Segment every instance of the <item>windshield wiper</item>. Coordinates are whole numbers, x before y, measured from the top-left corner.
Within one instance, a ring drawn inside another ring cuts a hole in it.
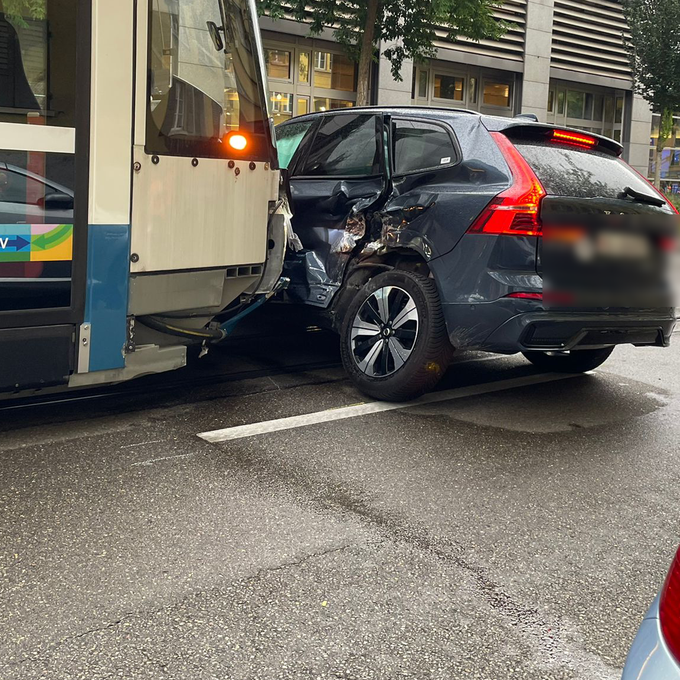
[[[630,187],[625,187],[623,191],[619,194],[617,198],[622,199],[629,197],[637,202],[649,204],[658,207],[662,207],[666,205],[666,201],[660,197],[651,195],[641,192],[639,192]]]

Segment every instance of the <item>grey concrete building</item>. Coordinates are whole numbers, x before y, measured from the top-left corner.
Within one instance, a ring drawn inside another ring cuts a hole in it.
[[[536,114],[541,120],[599,133],[615,138],[624,145],[626,159],[642,173],[648,175],[653,116],[647,103],[634,93],[623,37],[627,29],[620,2],[613,0],[506,0],[495,14],[511,26],[499,41],[446,40],[446,30],[438,30],[437,57],[425,65],[405,63],[398,82],[391,75],[389,62],[382,57],[374,70],[372,88],[374,103],[443,105],[467,108],[491,114],[512,115],[522,112]],[[308,37],[308,26],[287,19],[274,21],[263,16],[261,25],[267,58],[272,113],[277,121],[314,110],[352,106],[356,100],[355,68],[335,42],[330,30],[315,38]],[[671,149],[671,166],[676,152]]]

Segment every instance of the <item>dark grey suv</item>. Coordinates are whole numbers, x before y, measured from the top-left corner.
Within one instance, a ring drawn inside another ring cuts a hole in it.
[[[280,161],[288,173],[294,229],[302,245],[287,257],[286,272],[292,281],[286,295],[290,301],[315,306],[341,335],[342,363],[361,390],[377,399],[395,400],[411,399],[433,387],[446,369],[453,350],[464,348],[509,354],[519,352],[545,370],[576,372],[591,370],[607,359],[616,344],[667,346],[676,320],[664,274],[669,251],[675,241],[676,211],[647,181],[621,160],[622,146],[610,139],[522,119],[495,118],[458,110],[408,107],[388,108],[369,107],[313,114],[293,119],[276,127]]]

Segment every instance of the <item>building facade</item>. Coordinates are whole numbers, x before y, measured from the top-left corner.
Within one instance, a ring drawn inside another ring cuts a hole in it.
[[[372,75],[372,102],[389,105],[410,104],[440,105],[466,108],[490,114],[510,116],[520,113],[535,113],[540,120],[603,134],[623,143],[625,159],[640,172],[651,177],[651,145],[654,118],[648,104],[634,92],[624,39],[627,29],[620,2],[613,0],[505,0],[496,12],[497,19],[506,21],[510,28],[500,40],[476,42],[464,39],[449,42],[446,29],[437,30],[436,57],[425,64],[404,63],[399,82],[392,77],[389,62],[382,56]],[[306,25],[291,20],[260,18],[267,63],[272,114],[277,122],[311,111],[352,106],[356,100],[356,68],[334,41],[331,29],[311,39]],[[680,184],[680,134],[674,134],[662,158],[662,176],[669,187]]]

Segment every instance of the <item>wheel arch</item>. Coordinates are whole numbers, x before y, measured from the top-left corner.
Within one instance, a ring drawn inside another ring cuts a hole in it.
[[[330,311],[332,327],[337,333],[341,329],[346,313],[354,298],[364,285],[380,272],[398,269],[415,272],[427,276],[431,276],[431,272],[426,260],[417,250],[406,247],[394,248],[362,258],[360,255],[352,259],[348,264],[343,283],[332,303]]]

